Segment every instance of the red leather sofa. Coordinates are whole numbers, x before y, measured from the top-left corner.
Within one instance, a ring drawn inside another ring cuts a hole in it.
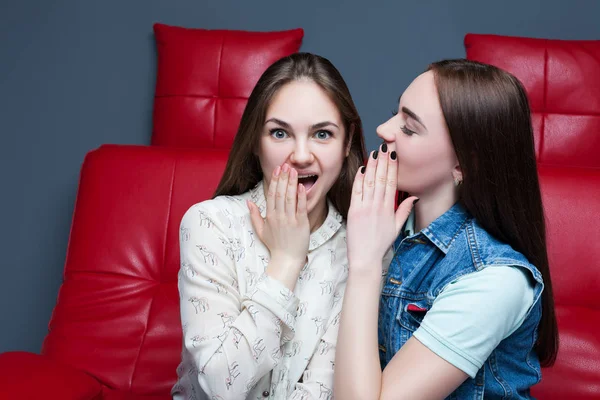
[[[532,109],[537,159],[547,223],[547,240],[560,340],[560,347],[556,364],[551,368],[543,369],[542,383],[533,387],[532,394],[538,399],[600,399],[600,41],[566,41],[469,34],[464,38],[467,58],[489,63],[509,71],[522,81],[526,88]]]
[[[65,265],[64,278],[41,353],[9,352],[0,355],[0,399],[54,398],[59,399],[168,399],[180,355],[181,339],[177,287],[179,222],[189,205],[211,197],[225,164],[228,146],[215,144],[230,143],[231,130],[215,130],[190,144],[190,133],[180,142],[189,148],[178,147],[178,129],[160,134],[162,143],[168,138],[168,145],[139,146],[105,145],[87,155],[82,166]],[[548,241],[561,343],[556,366],[544,370],[542,383],[534,388],[534,395],[541,399],[600,399],[600,335],[598,331],[600,314],[600,42],[566,42],[467,34],[465,41],[468,57],[497,65],[511,71],[524,82],[530,97],[536,134],[537,155],[548,225]],[[183,106],[167,105],[154,124],[166,128],[170,108],[196,110],[186,99]],[[220,126],[214,120],[210,127]]]

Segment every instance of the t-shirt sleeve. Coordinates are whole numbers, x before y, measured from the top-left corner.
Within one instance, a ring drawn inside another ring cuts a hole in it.
[[[512,266],[490,266],[480,271],[465,275],[447,285],[438,296],[424,318],[420,326],[414,333],[414,337],[439,356],[474,378],[478,371],[498,344],[520,327],[533,303],[534,297],[534,289],[528,278],[526,270]]]

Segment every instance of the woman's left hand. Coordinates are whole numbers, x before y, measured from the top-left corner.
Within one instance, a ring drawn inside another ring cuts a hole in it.
[[[393,210],[397,191],[397,157],[395,152],[385,152],[381,151],[371,153],[366,168],[361,166],[355,178],[347,221],[347,241],[349,265],[350,271],[370,270],[376,266],[380,268],[384,256],[398,235],[409,215],[417,198],[413,196],[409,197],[401,203],[397,210]]]

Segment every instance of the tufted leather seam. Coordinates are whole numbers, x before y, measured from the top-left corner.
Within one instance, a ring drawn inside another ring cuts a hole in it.
[[[105,276],[115,277],[119,277],[119,279],[129,279],[133,281],[140,282],[140,281],[153,283],[156,284],[156,280],[151,277],[147,278],[139,275],[129,274],[119,272],[107,271],[101,271],[80,270],[70,271],[69,270],[67,279],[74,279],[87,278],[88,276],[93,278],[97,278]],[[164,282],[167,283],[172,283],[170,282]],[[160,283],[163,284],[163,282]]]
[[[594,170],[600,170],[600,166],[583,166],[570,164],[566,165],[563,163],[559,163],[555,161],[551,163],[545,162],[537,162],[538,166],[546,167],[559,168],[580,169],[585,171]]]
[[[148,316],[140,344],[136,357],[133,368],[132,373],[129,380],[129,388],[131,391],[133,383],[133,379],[135,376],[137,369],[140,357],[140,355],[146,339],[149,325],[150,325],[149,321],[152,314],[152,310],[154,301],[156,294],[157,288],[152,295],[148,312]],[[158,285],[156,285],[156,288],[161,287]]]
[[[217,109],[219,104],[220,90],[220,81],[221,77],[222,59],[223,51],[225,40],[226,33],[224,33],[222,37],[222,42],[221,42],[219,58],[218,64],[217,85],[217,94],[214,107],[213,123],[213,127],[212,134],[213,132],[212,144],[211,148],[215,146],[216,138],[217,117],[218,117],[217,113]]]
[[[543,92],[542,118],[540,130],[539,142],[538,144],[539,148],[538,155],[539,153],[538,161],[543,159],[544,144],[545,132],[545,122],[548,115],[547,110],[547,100],[548,78],[548,42],[546,39],[546,45],[544,49],[544,64],[543,77],[544,81]]]
[[[159,282],[162,283],[162,274],[165,269],[166,251],[170,214],[171,216],[173,192],[177,159],[174,159],[169,193],[168,208],[165,224],[165,229],[163,249],[163,258],[159,274]],[[136,357],[133,370],[129,382],[129,388],[132,388],[133,381],[137,368],[142,350],[147,336],[148,328],[150,324],[149,321],[152,314],[152,309],[157,289],[161,286],[157,284],[155,290],[152,296],[148,312],[146,323],[138,351]]]
[[[155,96],[155,98],[169,98],[178,97],[193,98],[216,99],[232,99],[243,100],[247,101],[249,97],[241,96],[233,96],[205,95],[183,94],[168,94],[170,95],[165,95]]]
[[[163,271],[166,270],[166,265],[165,267],[166,259],[167,244],[169,223],[172,211],[173,196],[174,188],[175,174],[178,161],[175,157],[173,164],[173,166],[169,194],[168,207],[165,224],[165,230],[163,246],[163,259],[161,264],[161,268],[159,272],[159,282],[163,284]],[[177,230],[177,234],[179,237],[179,227]]]
[[[600,117],[600,112],[579,113],[575,112],[552,111],[551,111],[547,110],[543,112],[538,112],[532,111],[532,114],[540,114],[548,116],[549,115],[561,115],[566,116],[587,117]]]

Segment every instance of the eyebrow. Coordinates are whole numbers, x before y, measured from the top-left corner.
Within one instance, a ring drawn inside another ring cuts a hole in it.
[[[427,129],[420,117],[411,110],[406,107],[402,107],[402,112],[406,114],[413,119],[423,126],[426,130]]]
[[[314,130],[321,129],[328,126],[333,126],[339,129],[338,125],[330,121],[325,121],[317,123],[311,126],[311,130]],[[286,122],[276,118],[271,118],[265,121],[265,125],[270,122],[276,123],[277,124],[286,129],[291,130],[291,125],[290,125]]]
[[[427,129],[422,120],[411,110],[405,107],[402,107],[401,110],[403,112],[413,119],[419,123],[426,129]],[[399,96],[398,101],[399,104],[402,96]]]

